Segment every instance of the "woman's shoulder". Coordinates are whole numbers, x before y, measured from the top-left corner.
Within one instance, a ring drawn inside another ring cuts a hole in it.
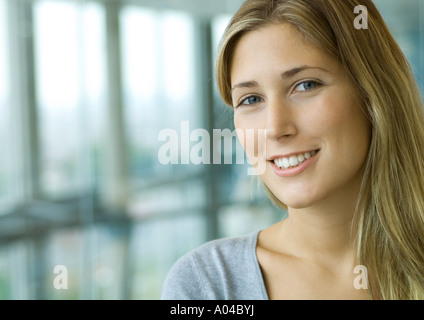
[[[258,235],[258,232],[254,232],[247,235],[235,237],[230,237],[217,239],[207,242],[188,253],[187,255],[194,255],[198,259],[206,258],[209,260],[212,254],[218,258],[223,257],[227,257],[231,259],[236,255],[245,255],[249,256],[248,252],[250,248],[251,249],[255,248]],[[220,258],[215,262],[223,262]]]
[[[244,236],[236,237],[223,238],[210,241],[192,250],[177,260],[169,272],[165,281],[162,293],[162,299],[239,299],[247,289],[251,290],[255,288],[245,288],[252,286],[252,279],[261,290],[262,281],[259,266],[256,257],[256,243],[259,231]]]

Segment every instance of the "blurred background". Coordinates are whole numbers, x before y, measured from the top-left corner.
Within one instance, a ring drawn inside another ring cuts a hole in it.
[[[159,299],[164,278],[175,261],[186,252],[211,239],[246,234],[265,227],[283,218],[286,213],[273,207],[263,192],[247,173],[248,163],[234,165],[228,164],[202,165],[191,163],[166,165],[159,163],[158,152],[165,142],[159,140],[160,131],[171,128],[183,140],[182,121],[188,121],[190,133],[196,129],[233,129],[232,114],[217,95],[213,71],[216,48],[224,27],[243,1],[236,0],[0,0],[0,299]],[[380,0],[375,2],[410,62],[420,85],[424,89],[424,0]],[[197,142],[193,141],[183,148],[181,139],[179,161]],[[62,287],[57,287],[57,277],[62,277]],[[66,271],[57,272],[56,266],[64,266]]]

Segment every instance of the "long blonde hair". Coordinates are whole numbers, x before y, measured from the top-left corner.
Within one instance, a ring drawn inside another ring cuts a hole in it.
[[[222,98],[228,105],[232,105],[230,71],[233,53],[239,39],[248,32],[272,23],[289,23],[296,27],[305,38],[341,63],[354,84],[362,105],[372,125],[372,138],[355,219],[357,242],[358,262],[367,267],[371,294],[374,299],[424,299],[424,110],[422,97],[408,62],[371,0],[283,0],[247,0],[231,20],[221,40],[216,63],[217,86]],[[368,12],[368,29],[356,29],[354,7],[364,5]],[[272,202],[283,205],[268,189]]]

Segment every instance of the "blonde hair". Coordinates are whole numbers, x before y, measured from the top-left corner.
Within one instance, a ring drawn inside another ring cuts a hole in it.
[[[221,40],[216,63],[217,86],[222,98],[228,105],[232,105],[230,71],[233,53],[239,39],[248,32],[272,23],[289,23],[297,28],[305,39],[336,59],[342,64],[352,81],[362,105],[372,125],[372,137],[355,218],[358,262],[367,267],[371,294],[374,299],[424,299],[424,118],[422,97],[408,62],[371,0],[283,0],[247,0],[231,20]],[[354,25],[354,7],[364,5],[368,11],[368,29],[356,29]],[[271,202],[284,206],[268,189]]]

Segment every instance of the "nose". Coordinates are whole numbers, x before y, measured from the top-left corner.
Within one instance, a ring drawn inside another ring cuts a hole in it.
[[[298,131],[294,119],[293,110],[289,106],[279,99],[275,99],[277,100],[270,101],[266,107],[266,135],[268,139],[277,140],[285,137],[285,138],[296,135]]]

